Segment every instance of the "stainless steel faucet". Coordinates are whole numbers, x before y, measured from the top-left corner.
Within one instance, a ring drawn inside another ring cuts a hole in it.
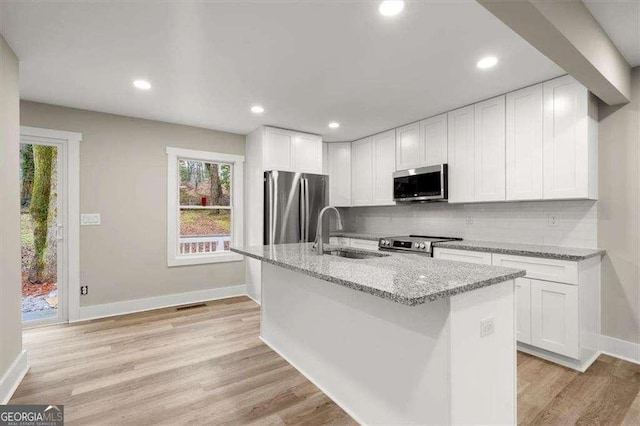
[[[337,229],[342,231],[343,226],[340,214],[336,208],[332,206],[326,206],[320,211],[318,218],[317,228],[316,239],[312,248],[316,249],[318,255],[324,255],[323,245],[324,246],[322,234],[323,220],[324,213],[329,210],[335,211],[337,218]]]

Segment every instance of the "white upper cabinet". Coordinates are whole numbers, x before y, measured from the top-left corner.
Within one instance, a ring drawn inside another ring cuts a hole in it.
[[[322,149],[322,138],[316,135],[300,134],[296,134],[293,138],[293,167],[296,172],[322,174],[322,160],[323,156]]]
[[[264,127],[264,144],[263,148],[264,170],[277,170],[321,174],[323,169],[323,161],[322,138],[317,135],[309,134],[288,130],[269,127]]]
[[[448,153],[447,154],[448,147],[447,143],[448,141],[447,114],[441,114],[441,115],[420,121],[420,135],[421,141],[424,147],[425,157],[423,166],[429,166],[447,163]]]
[[[372,138],[369,137],[364,139],[356,141],[352,143],[351,168],[351,198],[353,206],[373,205],[373,149]]]
[[[345,143],[327,143],[327,148],[328,168],[330,192],[330,205],[344,207],[351,206],[351,143],[347,142]]]
[[[372,136],[373,152],[373,205],[385,205],[394,204],[393,197],[393,174],[395,170],[396,163],[395,159],[396,149],[396,132],[393,130]]]
[[[449,202],[474,202],[475,157],[474,136],[474,106],[472,105],[448,113],[448,153],[449,175]]]
[[[420,135],[420,123],[416,122],[396,129],[396,170],[402,170],[419,167],[425,165],[425,154],[424,145],[421,140]]]
[[[265,133],[266,137],[264,147],[264,166],[265,170],[274,170],[293,171],[293,166],[292,157],[294,132],[288,130],[273,128],[266,128]]]
[[[492,201],[505,201],[505,95],[474,104],[474,120],[475,124],[474,137],[475,150],[474,155],[475,166],[474,195],[473,200],[477,202]]]
[[[543,198],[543,85],[540,84],[507,94],[506,99],[506,200],[539,200]]]
[[[597,198],[597,105],[591,100],[587,89],[570,76],[566,76],[543,83],[544,101],[543,148],[544,180],[544,199]]]

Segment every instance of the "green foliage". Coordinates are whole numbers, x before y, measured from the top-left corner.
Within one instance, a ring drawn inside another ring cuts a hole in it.
[[[54,147],[50,146],[37,145],[33,147],[34,167],[34,178],[30,210],[33,221],[34,231],[34,258],[29,276],[29,281],[33,283],[39,283],[43,282],[43,277],[46,265],[46,254],[47,240],[48,220],[50,200],[52,167],[56,151]]]
[[[20,190],[21,198],[21,207],[29,207],[31,200],[31,194],[33,185],[35,164],[34,166],[33,146],[30,144],[20,144],[20,180],[21,186]]]

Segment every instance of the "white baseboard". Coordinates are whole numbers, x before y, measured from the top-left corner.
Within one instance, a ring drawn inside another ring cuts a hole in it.
[[[334,397],[331,393],[327,391],[315,380],[296,364],[290,360],[287,356],[270,344],[267,340],[260,336],[260,340],[264,343],[297,370],[301,374],[306,378],[321,391],[330,399],[351,417],[360,425],[366,424],[358,418],[346,405],[342,403]]]
[[[248,293],[245,295],[248,297],[252,300],[259,305],[261,305],[261,301],[255,298],[251,295]]]
[[[0,405],[6,405],[11,398],[28,371],[29,367],[27,360],[27,353],[24,349],[16,358],[2,378],[0,380]]]
[[[619,339],[601,334],[600,339],[600,347],[601,353],[609,355],[613,357],[625,360],[633,363],[640,364],[640,344]]]
[[[212,289],[160,296],[141,299],[80,307],[79,313],[79,317],[76,322],[108,317],[164,308],[188,304],[204,302],[213,300],[247,295],[245,285],[237,285]]]

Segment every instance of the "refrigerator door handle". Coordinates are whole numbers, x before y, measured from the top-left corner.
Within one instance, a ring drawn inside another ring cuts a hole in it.
[[[306,212],[304,206],[305,192],[304,177],[300,181],[300,196],[299,198],[300,202],[299,206],[300,214],[299,231],[300,229],[300,242],[305,242],[306,240],[305,232],[304,227]]]
[[[307,178],[304,179],[305,191],[305,212],[306,210],[305,217],[305,235],[306,237],[305,242],[309,242],[309,236],[310,214],[310,210],[309,187],[309,182]]]
[[[271,215],[270,222],[270,239],[269,243],[270,245],[274,244],[275,240],[277,220],[278,193],[277,186],[277,179],[272,172],[270,175],[271,179],[270,183],[272,191],[270,198],[270,211]]]

